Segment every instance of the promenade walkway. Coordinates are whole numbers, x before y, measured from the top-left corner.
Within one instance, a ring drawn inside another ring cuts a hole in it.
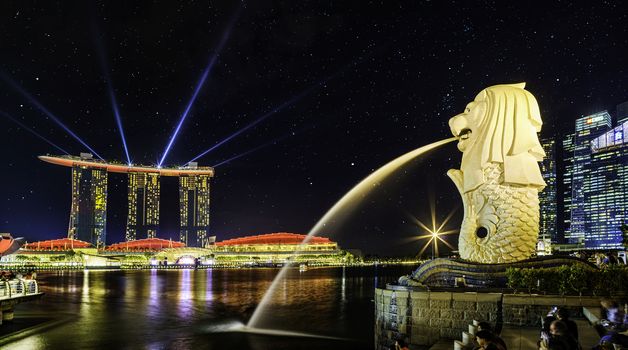
[[[14,308],[18,303],[39,299],[43,294],[39,290],[36,280],[16,279],[0,282],[0,326],[3,321],[11,321],[14,317]]]
[[[506,343],[508,350],[538,350],[537,344],[540,334],[540,329],[537,327],[521,327],[508,325],[502,329],[501,337]],[[578,326],[579,336],[579,340],[583,349],[590,349],[597,344],[600,338],[594,328],[592,327],[587,319],[573,319]],[[454,340],[443,340],[430,347],[430,350],[450,350],[454,349]]]

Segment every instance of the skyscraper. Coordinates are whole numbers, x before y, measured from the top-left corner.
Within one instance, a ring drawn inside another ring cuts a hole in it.
[[[128,177],[128,209],[126,233],[126,241],[144,238],[155,238],[159,224],[160,173],[136,172],[129,172]]]
[[[557,237],[557,198],[556,155],[556,143],[554,138],[548,138],[546,139],[541,139],[541,144],[546,154],[546,156],[540,164],[541,171],[543,178],[546,183],[546,187],[539,193],[540,211],[540,226],[539,239],[543,241],[545,246],[550,246],[550,243],[556,243],[560,240]]]
[[[183,175],[179,176],[180,208],[180,240],[190,247],[206,247],[209,243],[210,205],[210,181],[211,175],[207,174],[201,174]],[[187,167],[193,170],[197,168],[196,163],[192,163]]]
[[[562,227],[562,235],[560,243],[566,243],[566,238],[570,236],[571,211],[572,207],[571,203],[572,189],[572,180],[574,157],[574,140],[575,136],[574,132],[569,134],[565,135],[562,141],[562,167],[559,175],[562,179],[562,189],[561,193],[562,199],[559,203],[559,211],[560,219],[559,223]]]
[[[622,247],[623,236],[620,227],[628,221],[628,119],[615,128],[592,140],[591,145],[592,156],[586,170],[586,181],[588,185],[584,189],[585,234],[584,241],[586,249],[617,249]]]
[[[213,237],[209,237],[209,204],[210,195],[209,182],[215,171],[210,167],[198,167],[196,163],[190,163],[187,167],[173,168],[166,168],[137,165],[130,166],[118,163],[109,163],[103,160],[93,160],[91,154],[81,153],[80,157],[68,155],[64,156],[38,156],[42,161],[72,168],[72,199],[68,237],[86,241],[101,249],[106,243],[107,179],[108,172],[129,174],[128,195],[128,213],[126,235],[127,240],[155,237],[159,222],[160,180],[161,176],[180,177],[180,197],[181,239],[190,246],[208,246]]]
[[[106,169],[89,167],[75,164],[72,168],[72,199],[70,217],[68,232],[68,238],[76,239],[91,243],[96,247],[101,247],[105,245],[106,237],[107,184],[107,173]],[[81,153],[81,159],[91,159],[91,154]]]
[[[611,127],[611,117],[608,112],[604,111],[587,116],[576,119],[576,127],[574,141],[574,154],[572,180],[571,185],[572,189],[571,200],[571,218],[569,235],[565,234],[566,242],[572,244],[583,244],[585,236],[585,193],[589,184],[585,180],[588,174],[589,167],[591,160],[591,141],[598,136]]]

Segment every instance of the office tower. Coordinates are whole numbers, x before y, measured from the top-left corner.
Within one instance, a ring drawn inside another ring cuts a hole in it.
[[[190,247],[205,247],[209,245],[210,201],[210,179],[213,174],[207,174],[180,175],[179,179],[180,205],[180,240]],[[189,169],[196,169],[196,164],[193,163],[188,166]]]
[[[571,214],[569,235],[565,234],[566,243],[583,245],[585,234],[585,192],[588,186],[586,179],[591,161],[591,141],[611,127],[611,115],[604,111],[577,119],[574,141],[573,171],[571,185]]]
[[[106,169],[88,167],[90,166],[76,165],[72,167],[72,199],[70,217],[68,232],[68,238],[76,239],[91,243],[94,247],[104,247],[106,239],[106,221],[107,199],[107,173]],[[81,159],[90,159],[91,155],[85,154],[81,154]]]
[[[159,173],[137,172],[129,172],[128,177],[128,209],[126,233],[126,241],[147,238],[155,238],[159,224],[160,177]]]
[[[557,237],[557,197],[556,154],[556,143],[554,138],[541,139],[541,144],[546,154],[546,156],[540,164],[541,171],[543,178],[546,183],[546,187],[539,193],[540,211],[540,216],[539,239],[543,241],[546,246],[552,243],[556,243],[560,240]]]
[[[628,120],[591,141],[591,159],[586,170],[587,176],[586,181],[588,185],[584,189],[585,202],[584,206],[585,220],[585,232],[584,241],[586,249],[621,249],[623,238],[620,226],[628,221]]]
[[[566,243],[567,239],[570,235],[571,211],[572,207],[571,203],[572,189],[571,182],[572,184],[574,145],[574,140],[575,136],[574,132],[569,134],[565,135],[562,141],[562,167],[559,175],[562,180],[562,192],[561,190],[562,199],[559,203],[559,211],[560,219],[559,224],[563,227],[559,231],[562,233],[560,243]]]

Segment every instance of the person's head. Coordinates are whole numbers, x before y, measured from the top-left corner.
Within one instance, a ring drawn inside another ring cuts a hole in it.
[[[555,335],[564,335],[568,333],[568,329],[566,323],[557,319],[550,324],[550,334]]]
[[[560,320],[565,320],[569,319],[570,315],[569,311],[566,309],[561,307],[560,309],[559,307],[555,313],[556,317]]]
[[[487,330],[481,330],[476,332],[475,336],[478,343],[481,347],[486,347],[489,343],[493,342],[494,337],[493,333]]]
[[[549,333],[549,328],[552,322],[556,320],[556,317],[552,316],[548,316],[544,318],[542,324],[542,331],[544,331],[547,333]]]
[[[481,321],[483,322],[479,322],[477,328],[478,326],[478,330],[483,330],[492,331],[492,329],[491,324],[485,321]]]

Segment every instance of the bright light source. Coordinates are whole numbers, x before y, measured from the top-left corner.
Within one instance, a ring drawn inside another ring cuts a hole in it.
[[[184,256],[180,258],[179,259],[177,262],[179,265],[194,265],[195,263],[195,259],[192,257],[188,256]]]
[[[417,255],[420,256],[431,244],[432,250],[432,258],[438,255],[438,242],[441,242],[454,251],[455,248],[441,237],[442,236],[459,232],[456,230],[452,230],[442,231],[447,223],[456,211],[457,208],[450,212],[440,225],[437,225],[436,219],[435,202],[433,198],[431,198],[430,202],[431,216],[431,228],[426,225],[413,216],[412,219],[422,231],[427,233],[413,238],[417,240],[426,238],[428,239]]]

